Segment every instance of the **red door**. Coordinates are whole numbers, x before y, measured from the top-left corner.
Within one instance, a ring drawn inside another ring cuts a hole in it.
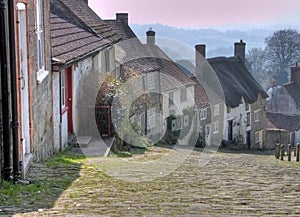
[[[73,83],[72,74],[72,67],[69,67],[65,69],[66,81],[66,107],[67,111],[68,127],[68,131],[71,135],[72,134],[74,133],[73,126],[72,114],[73,98],[73,88],[72,81]]]

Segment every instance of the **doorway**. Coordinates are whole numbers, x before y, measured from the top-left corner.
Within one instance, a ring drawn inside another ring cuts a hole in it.
[[[231,121],[228,121],[228,140],[231,141],[233,140],[233,120],[229,120]]]
[[[72,67],[69,67],[65,69],[66,85],[66,107],[68,126],[68,132],[69,134],[73,134],[74,133],[73,124],[73,86],[72,84],[73,80],[72,71]]]
[[[248,149],[251,149],[251,135],[250,131],[247,131],[246,134],[246,142]]]
[[[29,86],[28,81],[29,81],[28,77],[29,77],[28,73],[27,44],[27,24],[26,5],[23,3],[17,3],[18,17],[18,27],[19,49],[19,65],[20,89],[21,111],[21,138],[23,150],[23,155],[24,159],[30,154],[31,150],[30,143],[31,143],[30,138],[29,103]]]

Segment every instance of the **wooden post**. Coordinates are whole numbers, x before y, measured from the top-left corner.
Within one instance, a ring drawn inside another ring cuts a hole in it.
[[[299,156],[300,148],[300,144],[298,143],[296,147],[296,162],[299,162]]]
[[[287,153],[288,157],[288,161],[291,161],[291,146],[289,143],[288,146]]]
[[[281,157],[280,155],[282,162],[284,159],[284,153],[285,155],[284,145],[280,145],[280,153]]]
[[[278,160],[280,157],[280,144],[275,144],[275,156]]]

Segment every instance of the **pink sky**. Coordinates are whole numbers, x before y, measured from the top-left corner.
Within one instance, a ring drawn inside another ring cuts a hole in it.
[[[249,24],[253,25],[268,24],[295,24],[300,23],[299,0],[153,0],[149,1],[141,0],[89,0],[90,7],[103,19],[114,19],[116,12],[129,12],[129,22],[142,24],[159,23],[180,27],[203,27],[218,26],[232,24]]]

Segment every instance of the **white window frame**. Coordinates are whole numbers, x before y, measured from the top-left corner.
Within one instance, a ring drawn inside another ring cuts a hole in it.
[[[183,102],[187,101],[187,89],[186,88],[182,88],[180,91],[180,101]]]
[[[259,131],[255,132],[255,143],[260,143],[262,140],[262,131]]]
[[[200,120],[206,120],[207,118],[207,109],[204,109],[200,110]]]
[[[155,117],[155,107],[148,109],[147,112],[147,128],[148,130],[151,129],[155,128],[155,122],[156,124]]]
[[[66,79],[65,81],[66,77],[66,73],[63,69],[60,74],[61,78],[60,77],[61,81],[61,88],[60,86],[61,90],[61,107],[63,110],[66,106]]]
[[[147,76],[147,86],[148,90],[154,90],[155,88],[155,77],[153,73],[148,73]]]
[[[260,117],[260,109],[259,109],[255,111],[254,112],[254,122],[259,122],[260,120],[259,115]]]
[[[220,107],[218,103],[216,106],[215,104],[213,111],[214,109],[214,116],[218,116],[219,114],[219,112],[220,108],[218,107]]]
[[[169,108],[173,106],[174,104],[174,92],[169,92]]]
[[[218,122],[214,122],[213,124],[212,122],[212,130],[213,134],[215,134],[219,132],[219,128],[218,130],[219,126],[219,123]]]
[[[49,73],[49,71],[46,71],[45,68],[45,51],[44,32],[44,13],[43,0],[36,0],[36,22],[37,46],[37,64],[38,68],[37,75],[37,79],[38,83],[40,83],[46,78]]]

